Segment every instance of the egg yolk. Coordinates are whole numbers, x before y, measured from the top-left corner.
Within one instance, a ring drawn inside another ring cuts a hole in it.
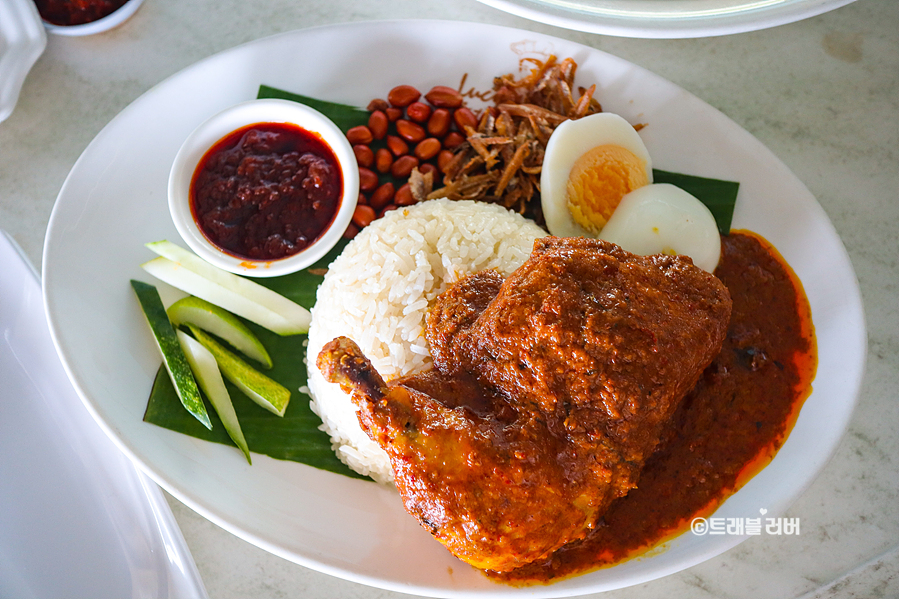
[[[630,151],[618,145],[600,145],[582,155],[573,165],[567,183],[567,193],[568,207],[574,221],[582,227],[594,234],[598,234],[605,225],[612,213],[626,194],[649,183],[645,162]]]

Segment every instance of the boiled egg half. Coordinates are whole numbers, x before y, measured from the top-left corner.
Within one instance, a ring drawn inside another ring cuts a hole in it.
[[[547,143],[541,176],[541,202],[547,228],[552,235],[563,237],[590,237],[608,240],[633,253],[644,255],[663,253],[689,255],[696,265],[712,273],[720,259],[720,238],[715,220],[709,209],[695,197],[671,184],[652,184],[652,165],[648,150],[634,127],[620,116],[612,113],[598,113],[580,119],[565,121],[556,128]]]
[[[635,190],[625,195],[599,235],[602,239],[613,242],[628,251],[640,255],[663,254],[677,254],[689,256],[695,265],[712,273],[720,260],[721,242],[715,219],[708,207],[689,193],[671,184],[651,184]]]
[[[542,208],[547,227],[551,234],[562,237],[595,237],[601,231],[623,197],[629,192],[652,182],[652,166],[649,153],[635,128],[619,115],[611,113],[597,113],[580,119],[564,121],[552,133],[546,147],[540,181]]]

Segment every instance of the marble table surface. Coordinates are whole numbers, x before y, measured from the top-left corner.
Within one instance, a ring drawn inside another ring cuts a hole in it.
[[[538,31],[583,43],[629,60],[676,83],[717,108],[761,140],[792,169],[818,199],[843,240],[860,281],[868,325],[869,353],[860,400],[847,434],[829,465],[786,514],[802,521],[800,536],[754,537],[725,554],[677,574],[642,585],[604,594],[610,598],[641,597],[899,597],[899,318],[899,4],[894,0],[861,0],[816,17],[767,30],[706,39],[652,40],[616,38],[559,29],[511,16],[472,0],[255,0],[147,0],[132,19],[114,31],[85,38],[50,37],[46,50],[27,78],[15,111],[0,127],[0,226],[14,237],[34,263],[40,265],[45,231],[55,198],[71,166],[98,131],[124,107],[166,77],[203,58],[246,41],[289,30],[331,23],[403,18],[433,18],[494,23]],[[402,595],[350,583],[295,565],[238,539],[169,497],[169,501],[212,599],[308,597],[384,598]]]

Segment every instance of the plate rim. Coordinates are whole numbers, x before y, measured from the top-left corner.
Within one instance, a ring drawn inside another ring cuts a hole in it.
[[[627,7],[636,4],[631,0],[606,0],[603,7],[593,8],[591,13],[585,15],[572,5],[579,2],[565,2],[563,6],[549,6],[539,0],[477,0],[495,9],[533,21],[576,31],[627,38],[660,39],[680,39],[721,36],[760,30],[788,24],[823,14],[849,4],[856,0],[780,0],[776,3],[768,2],[747,2],[737,7],[724,10],[724,6],[732,2],[722,2],[717,15],[705,6],[700,9],[696,0],[669,0],[665,2],[665,10],[639,10]],[[658,5],[662,3],[649,1],[643,4]]]

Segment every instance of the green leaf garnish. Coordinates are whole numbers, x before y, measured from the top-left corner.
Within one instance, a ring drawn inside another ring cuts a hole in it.
[[[735,182],[694,176],[653,169],[653,183],[670,183],[693,195],[707,206],[713,214],[720,233],[725,236],[730,233],[732,217],[739,187],[739,183]]]
[[[327,116],[344,132],[355,126],[368,124],[369,112],[363,109],[342,104],[334,103],[293,93],[267,86],[261,85],[257,94],[257,99],[282,99],[294,101],[309,106]]]

